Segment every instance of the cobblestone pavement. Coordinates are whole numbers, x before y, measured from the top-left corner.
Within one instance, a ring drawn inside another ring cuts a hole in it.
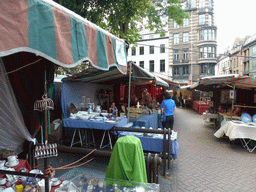
[[[175,117],[174,130],[179,132],[178,137],[179,147],[180,149],[178,158],[174,161],[172,163],[171,169],[167,171],[168,176],[165,178],[161,178],[161,191],[194,191],[198,192],[201,191],[222,191],[233,192],[244,191],[256,191],[256,161],[255,152],[250,153],[244,148],[242,146],[240,142],[230,143],[227,138],[216,138],[213,134],[218,130],[216,128],[205,126],[201,115],[198,115],[193,109],[177,109],[175,112]]]
[[[250,153],[238,142],[232,143],[231,144],[227,138],[217,138],[213,135],[217,130],[217,128],[205,126],[201,116],[191,109],[177,109],[175,112],[175,117],[174,130],[179,131],[178,138],[179,147],[178,158],[171,162],[171,168],[167,172],[167,176],[165,177],[160,176],[161,192],[174,191],[183,192],[190,191],[201,192],[199,191],[210,192],[210,191],[217,192],[233,192],[256,191],[256,162],[255,151]],[[95,173],[102,177],[107,170],[108,158],[96,158],[94,161],[84,166],[81,172],[86,172],[89,174]],[[82,157],[82,155],[76,154],[65,154],[61,153],[58,157],[50,160],[53,167],[64,165]],[[79,169],[75,168],[76,173],[66,170],[56,172],[56,176],[65,179],[70,179],[68,176],[72,177],[77,174]]]

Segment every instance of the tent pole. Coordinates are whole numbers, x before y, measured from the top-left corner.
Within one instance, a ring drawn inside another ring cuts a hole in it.
[[[130,107],[131,93],[131,78],[132,68],[132,64],[133,63],[129,62],[129,70],[130,68],[129,73],[129,88],[128,103],[128,118],[127,116],[128,120],[128,124],[129,123],[130,115]]]
[[[232,102],[231,115],[231,121],[232,119],[234,108],[234,104],[235,96],[233,100],[232,98]],[[235,85],[234,83],[233,87],[234,95],[235,93]]]

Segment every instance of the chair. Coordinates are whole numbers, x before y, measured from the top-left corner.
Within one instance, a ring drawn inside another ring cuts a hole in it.
[[[113,149],[108,166],[106,174],[106,178],[112,179],[133,181],[147,183],[147,177],[145,161],[144,155],[140,139],[136,137],[132,136],[125,136],[118,139]]]

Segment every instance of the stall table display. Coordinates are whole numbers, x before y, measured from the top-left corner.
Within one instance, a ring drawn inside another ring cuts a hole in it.
[[[139,138],[141,142],[143,150],[145,151],[158,152],[163,152],[163,135],[161,134],[152,134],[148,133],[147,135],[142,134],[144,133],[126,132],[122,132],[117,136],[120,137],[121,137],[129,135],[135,136]],[[173,132],[171,136],[171,146],[170,150],[173,159],[175,159],[178,157],[178,153],[179,147],[177,139],[177,132]],[[166,142],[168,142],[168,136],[167,134]]]
[[[145,115],[141,115],[139,118],[135,119],[130,119],[129,122],[132,122],[134,127],[143,127],[148,128],[152,127],[153,129],[157,129],[158,127],[158,113],[153,113],[155,114]]]
[[[209,104],[205,102],[201,101],[193,101],[193,106],[191,107],[201,115],[205,112],[209,110]]]
[[[227,121],[226,119],[222,121],[222,123],[220,129],[216,132],[213,134],[218,138],[220,138],[224,136],[225,134],[231,140],[240,139],[244,147],[250,152],[251,152],[256,148],[254,145],[251,149],[250,146],[250,142],[255,141],[256,141],[256,123],[252,122],[248,123],[245,123],[241,121],[237,120],[231,120]]]
[[[63,127],[68,128],[72,128],[74,129],[73,138],[71,142],[71,147],[74,143],[74,137],[77,130],[78,132],[80,137],[79,137],[81,145],[82,146],[83,146],[82,133],[79,131],[82,129],[91,129],[104,130],[104,133],[102,139],[100,148],[103,148],[102,143],[104,140],[106,132],[108,135],[110,147],[112,148],[112,145],[110,137],[110,131],[114,126],[118,126],[121,127],[126,125],[127,123],[127,118],[116,120],[105,120],[107,121],[94,119],[85,120],[68,118],[64,118],[63,123]]]

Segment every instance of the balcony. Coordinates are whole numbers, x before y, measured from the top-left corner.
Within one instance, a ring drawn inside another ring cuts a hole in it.
[[[182,59],[182,63],[189,63],[189,59]]]
[[[207,11],[206,10],[206,8],[204,7],[202,7],[198,9],[200,13],[203,12]]]
[[[173,60],[173,64],[177,64],[180,63],[180,60]]]

